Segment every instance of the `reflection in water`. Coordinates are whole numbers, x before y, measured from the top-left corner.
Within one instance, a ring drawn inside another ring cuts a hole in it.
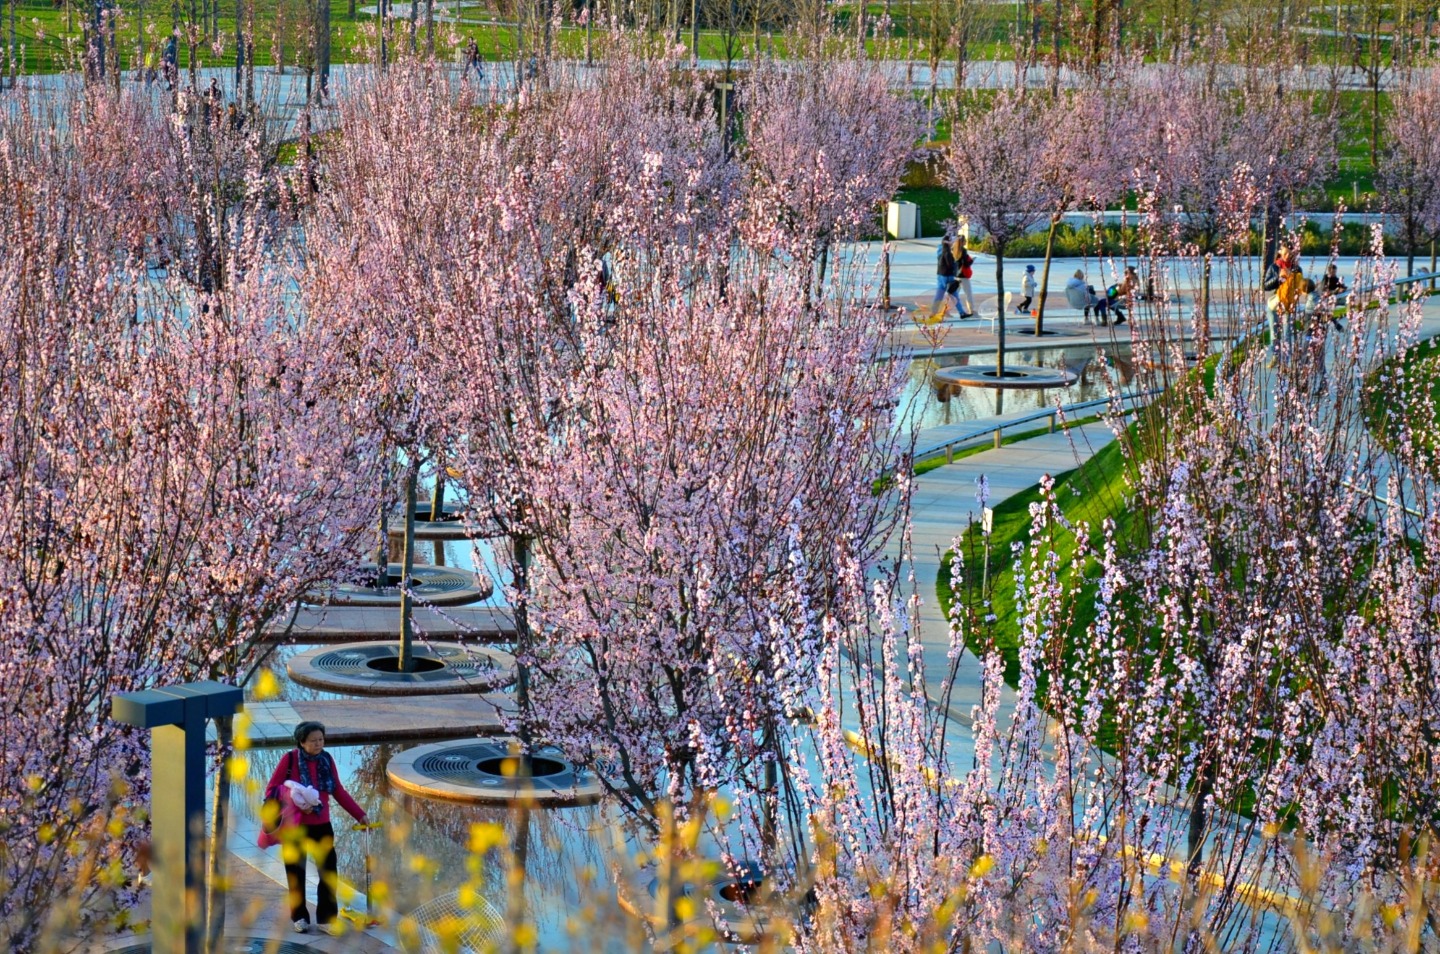
[[[1128,347],[1106,348],[1103,358],[1093,344],[1068,347],[1006,351],[1007,364],[1066,369],[1080,375],[1076,383],[1067,388],[999,391],[992,389],[959,387],[935,383],[934,373],[941,368],[978,364],[993,364],[993,354],[964,354],[915,359],[910,366],[910,375],[900,399],[897,422],[901,429],[909,431],[980,420],[996,414],[1035,410],[1106,397],[1107,390],[1101,360],[1113,367],[1120,385],[1130,385],[1134,372]]]

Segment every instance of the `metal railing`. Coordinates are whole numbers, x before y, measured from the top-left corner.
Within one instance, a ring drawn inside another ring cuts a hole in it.
[[[912,466],[941,454],[945,456],[947,464],[953,462],[955,452],[965,445],[993,436],[993,446],[998,449],[1003,443],[1003,432],[1012,428],[1042,420],[1048,420],[1048,431],[1054,433],[1061,414],[1069,418],[1074,413],[1091,408],[1115,405],[1117,398],[1106,397],[1044,409],[1019,417],[977,424],[975,427],[916,449],[912,458]],[[1118,400],[1121,405],[1121,414],[1135,410],[1134,402],[1163,392],[1165,388],[1155,388],[1145,391],[1123,395]]]

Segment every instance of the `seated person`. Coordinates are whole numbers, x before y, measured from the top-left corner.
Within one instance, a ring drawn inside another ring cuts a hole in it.
[[[1083,310],[1085,324],[1090,324],[1092,309],[1101,325],[1106,324],[1110,305],[1108,298],[1102,298],[1096,295],[1092,287],[1085,283],[1083,270],[1077,270],[1064,288],[1069,306]]]
[[[1320,294],[1328,296],[1338,295],[1348,290],[1348,286],[1340,279],[1336,265],[1332,263],[1328,265],[1320,285]]]

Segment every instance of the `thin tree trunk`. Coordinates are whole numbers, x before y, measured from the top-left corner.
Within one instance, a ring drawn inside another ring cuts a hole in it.
[[[1204,856],[1204,839],[1208,823],[1208,806],[1213,793],[1215,778],[1215,770],[1213,758],[1207,758],[1196,786],[1188,821],[1188,835],[1187,846],[1188,852],[1187,873],[1192,885],[1198,878],[1203,868]]]
[[[888,312],[891,307],[891,264],[890,237],[888,233],[888,223],[886,219],[886,210],[882,205],[882,309]]]
[[[528,744],[530,732],[530,709],[528,655],[531,647],[531,634],[528,622],[528,585],[532,555],[530,538],[524,535],[513,537],[515,603],[514,612],[516,631],[516,699],[522,743]]]
[[[1005,375],[1004,355],[1005,351],[1005,316],[1003,268],[1004,260],[1003,245],[996,236],[996,274],[997,296],[996,300],[997,318],[996,326],[997,334],[997,357],[996,362],[997,382],[1003,379]]]
[[[231,786],[227,762],[233,743],[233,716],[215,718],[220,762],[213,791],[208,867],[205,889],[207,918],[205,950],[211,954],[222,952],[225,923],[225,892],[223,887],[227,876],[228,849],[226,845],[230,804]]]
[[[325,100],[329,94],[328,86],[331,64],[331,0],[316,0],[315,68],[317,79],[315,94],[316,103]]]
[[[375,586],[379,589],[385,585],[388,575],[389,549],[389,520],[388,499],[390,466],[387,461],[381,481],[379,512],[378,538],[376,555],[377,573]]]
[[[243,71],[245,59],[245,42],[243,30],[245,0],[235,0],[235,81],[236,97],[242,112],[244,108],[243,89]],[[179,7],[178,0],[176,0],[174,8],[174,16],[178,30]]]
[[[1198,347],[1201,353],[1208,351],[1210,344],[1209,304],[1212,269],[1212,262],[1210,252],[1205,252],[1202,268],[1202,278],[1197,305],[1200,326]]]
[[[435,31],[434,0],[425,0],[425,45],[427,57],[433,58],[435,50]]]
[[[1047,237],[1044,259],[1036,309],[1034,332],[1037,338],[1043,334],[1043,324],[1045,308],[1048,294],[1048,281],[1053,255],[1053,246],[1056,233],[1061,217],[1056,214],[1052,215]]]
[[[506,933],[509,939],[507,950],[515,954],[521,954],[528,949],[519,942],[521,932],[515,929],[528,922],[524,891],[528,861],[529,828],[531,815],[529,804],[522,800],[515,805],[512,814],[515,832],[512,848],[513,859],[507,870]],[[529,763],[522,757],[519,762],[524,772]]]
[[[415,670],[413,639],[413,600],[411,593],[415,538],[415,516],[417,497],[417,480],[418,464],[411,462],[406,477],[406,500],[404,546],[402,560],[401,597],[401,624],[398,667],[400,672],[409,673]]]
[[[430,521],[441,520],[444,512],[445,490],[445,472],[443,464],[437,463],[435,482],[432,492],[430,504]]]

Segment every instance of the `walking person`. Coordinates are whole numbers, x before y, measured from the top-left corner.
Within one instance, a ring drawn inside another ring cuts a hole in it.
[[[957,264],[958,272],[957,278],[960,290],[963,294],[962,318],[969,318],[975,316],[975,308],[971,283],[973,272],[974,258],[968,253],[968,244],[966,238],[962,235],[955,239],[953,254]]]
[[[466,45],[465,52],[466,59],[464,72],[461,79],[467,78],[472,68],[474,69],[478,82],[484,82],[484,72],[477,41],[474,37],[470,37]]]
[[[1024,298],[1016,307],[1016,314],[1025,314],[1029,312],[1036,292],[1035,268],[1034,264],[1027,264],[1021,284],[1021,292]]]
[[[337,895],[337,858],[329,805],[332,797],[360,824],[368,824],[367,815],[343,787],[334,758],[325,751],[325,727],[319,722],[303,721],[294,730],[295,748],[286,753],[273,773],[264,793],[267,803],[277,799],[282,809],[279,829],[273,833],[262,830],[259,843],[262,848],[281,843],[287,882],[290,916],[295,932],[308,933],[312,923],[305,895],[306,855],[314,855],[320,877],[314,922],[334,934],[339,932]]]
[[[1271,338],[1269,363],[1273,368],[1280,340],[1290,335],[1290,328],[1303,301],[1305,279],[1297,261],[1286,257],[1278,262],[1279,285],[1267,301],[1266,308],[1268,326]]]
[[[176,36],[172,34],[167,40],[162,57],[162,72],[169,91],[173,91],[178,81],[178,42]]]
[[[969,317],[962,306],[957,293],[959,288],[958,275],[959,268],[954,253],[954,245],[951,235],[947,231],[937,250],[936,288],[931,308],[931,315],[940,315],[946,308],[944,301],[947,296],[954,301],[961,318]]]

